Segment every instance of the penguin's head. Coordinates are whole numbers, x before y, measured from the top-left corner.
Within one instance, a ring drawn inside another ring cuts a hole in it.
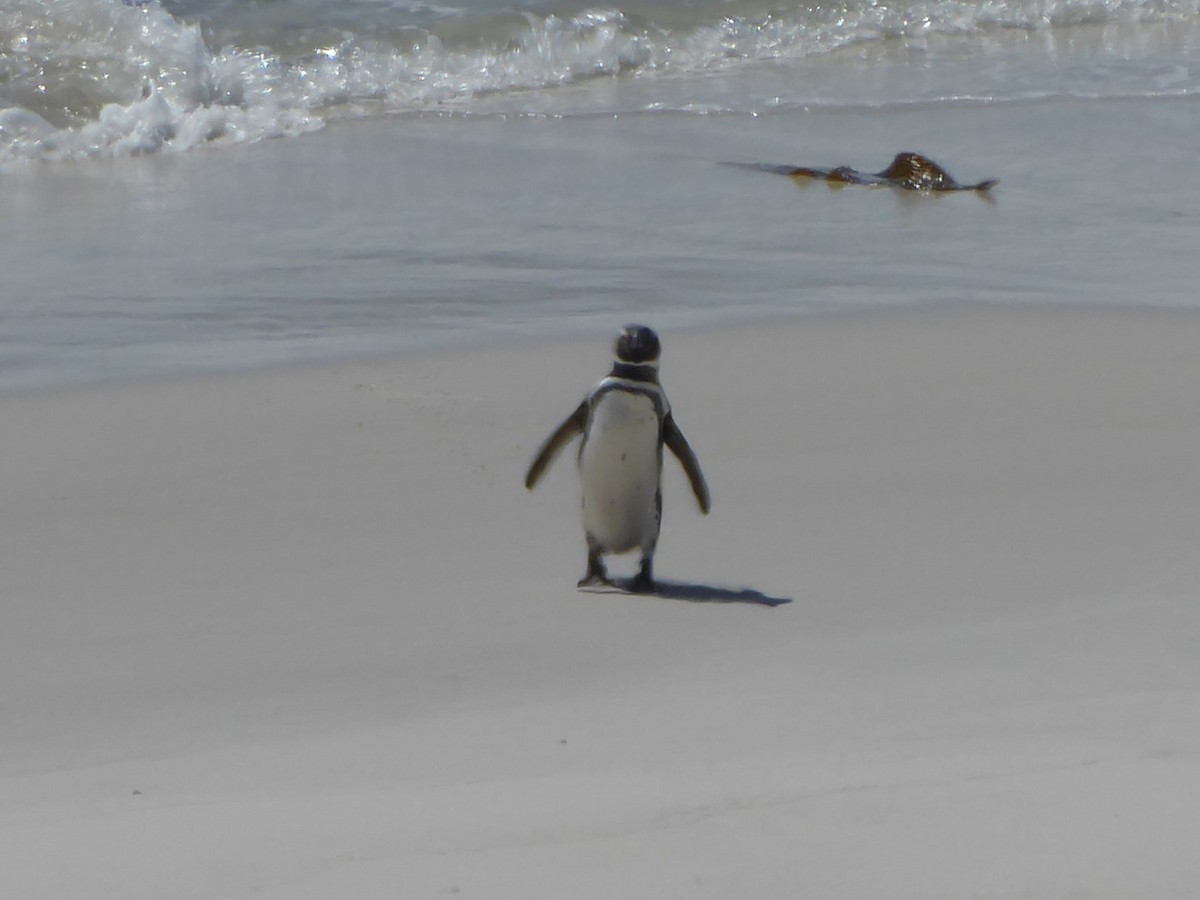
[[[661,348],[658,336],[651,328],[641,325],[631,324],[625,326],[617,337],[615,345],[615,355],[618,362],[638,366],[657,366]]]

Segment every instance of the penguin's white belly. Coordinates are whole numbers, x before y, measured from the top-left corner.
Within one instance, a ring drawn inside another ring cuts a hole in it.
[[[661,468],[659,419],[652,399],[642,394],[620,391],[608,391],[593,406],[591,422],[579,456],[579,467],[583,490],[583,528],[609,553],[621,553],[640,547],[644,550],[651,550],[659,531],[659,484]]]

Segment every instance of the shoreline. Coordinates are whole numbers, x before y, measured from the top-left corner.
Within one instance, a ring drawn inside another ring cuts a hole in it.
[[[255,364],[227,368],[135,375],[23,387],[0,387],[0,399],[46,397],[61,394],[116,391],[146,387],[298,375],[350,368],[385,368],[405,361],[510,351],[566,344],[600,344],[626,322],[644,322],[662,333],[687,338],[748,330],[799,329],[820,323],[887,321],[936,317],[1076,316],[1085,317],[1159,315],[1200,316],[1200,309],[1166,304],[1084,305],[1067,301],[1058,303],[1041,300],[1028,302],[933,300],[893,305],[885,304],[767,313],[759,311],[743,317],[732,316],[696,325],[655,326],[653,316],[614,318],[608,330],[602,325],[521,335],[512,331],[489,337],[478,335],[458,343],[451,340],[401,350]]]

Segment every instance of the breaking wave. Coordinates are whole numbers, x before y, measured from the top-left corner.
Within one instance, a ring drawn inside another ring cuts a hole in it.
[[[411,113],[432,110],[459,112],[554,110],[557,115],[595,111],[595,102],[584,97],[577,105],[567,90],[600,82],[630,86],[627,100],[608,104],[614,112],[690,108],[678,78],[735,77],[740,70],[773,61],[796,64],[852,46],[907,44],[936,37],[979,39],[1006,33],[1034,33],[1107,24],[1197,25],[1200,0],[852,0],[781,7],[766,0],[633,0],[619,7],[595,7],[567,0],[530,3],[522,10],[482,0],[463,0],[456,6],[389,0],[149,0],[8,0],[0,10],[0,161],[77,158],[183,150],[203,145],[237,144],[312,131],[333,117]],[[766,102],[752,91],[731,91],[702,111],[755,111]],[[771,104],[813,102],[813,96],[771,97]],[[1175,80],[1193,92],[1196,78],[1189,72]],[[558,103],[536,102],[557,92]]]

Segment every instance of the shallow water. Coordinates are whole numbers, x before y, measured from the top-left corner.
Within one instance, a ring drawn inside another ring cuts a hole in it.
[[[31,387],[200,371],[220,371],[546,335],[605,334],[631,318],[669,329],[772,316],[933,303],[1078,303],[1195,306],[1200,267],[1200,184],[1185,174],[1195,137],[1195,102],[1136,100],[795,113],[756,117],[664,115],[557,119],[419,119],[359,123],[240,150],[35,167],[5,177],[6,214],[0,222],[0,271],[4,271],[0,386]],[[833,188],[721,164],[727,161],[882,167],[898,149],[919,149],[939,160],[959,179],[1000,178],[990,202],[974,194],[920,196],[881,188]]]
[[[563,0],[528,8],[517,41],[487,3],[450,7],[292,0],[129,6],[105,0],[14,0],[0,15],[0,179],[0,388],[37,387],[263,366],[547,335],[605,333],[632,318],[669,329],[772,316],[942,303],[1079,303],[1196,306],[1199,180],[1195,178],[1200,16],[1194,3],[1076,2],[846,4],[780,13],[750,2],[626,5],[613,31],[595,10]],[[962,181],[1000,178],[990,202],[975,195],[912,196],[885,189],[832,189],[722,164],[728,162],[883,168],[900,149],[927,153]],[[314,40],[338,28],[357,61],[314,66]],[[635,35],[672,58],[620,57],[607,69],[610,45]],[[432,62],[406,44],[409,27],[439,36],[442,55]],[[710,47],[695,36],[713,27],[724,36]],[[67,28],[81,17],[101,32]],[[494,65],[502,42],[509,68]],[[547,26],[566,42],[544,42]]]

